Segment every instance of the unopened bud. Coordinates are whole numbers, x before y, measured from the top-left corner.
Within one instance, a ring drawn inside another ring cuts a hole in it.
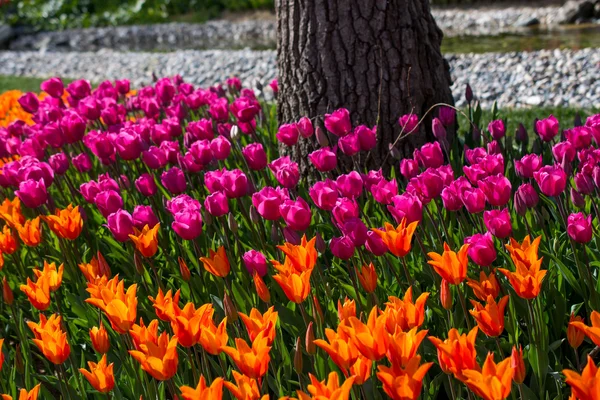
[[[297,336],[294,358],[294,366],[295,370],[298,374],[302,374],[303,368],[303,360],[302,349],[301,338]]]
[[[316,346],[314,343],[315,338],[314,329],[314,323],[311,321],[308,326],[305,337],[305,345],[307,353],[311,355],[315,354],[317,349],[316,350]]]
[[[515,136],[517,143],[521,143],[527,145],[528,143],[528,135],[527,131],[525,127],[522,123],[520,123],[516,131]]]
[[[253,278],[255,285],[256,290],[259,297],[262,301],[266,303],[270,303],[271,295],[270,297],[270,292],[267,287],[264,281],[260,276],[259,274],[255,272],[253,276]]]
[[[446,130],[440,119],[436,118],[434,118],[432,122],[432,131],[434,136],[438,141],[442,141],[446,140],[446,136],[447,136]]]
[[[327,248],[326,244],[321,235],[320,232],[317,232],[316,237],[316,241],[315,246],[318,252],[322,254],[324,253]]]
[[[329,141],[326,135],[320,126],[317,126],[315,133],[317,140],[318,144],[322,147],[326,147],[329,145]]]
[[[280,239],[279,229],[278,228],[276,224],[272,224],[270,237],[272,242],[275,243],[279,243]]]
[[[581,116],[579,113],[576,113],[574,120],[574,127],[579,127],[583,126],[583,124]]]
[[[190,280],[191,276],[190,271],[185,261],[182,257],[178,257],[178,260],[180,271],[181,276],[183,280],[187,282]]]
[[[478,127],[476,125],[474,128],[473,126],[472,137],[473,140],[478,146],[481,140],[481,133]]]
[[[261,220],[260,216],[258,213],[257,209],[253,206],[251,206],[250,209],[250,218],[253,223],[256,224]]]
[[[24,374],[24,362],[22,353],[21,349],[21,345],[17,343],[16,347],[15,358],[15,366],[17,370],[20,374]]]
[[[255,84],[255,85],[257,89],[258,90],[262,92],[263,91],[263,87],[264,87],[262,83],[258,79]]]
[[[286,226],[283,230],[285,241],[294,245],[298,245],[301,243],[301,239],[298,233],[290,228]]]
[[[229,229],[234,235],[237,234],[238,230],[238,225],[232,213],[229,213],[228,216],[228,227]]]
[[[539,137],[534,141],[532,148],[532,152],[535,154],[542,154],[543,149],[542,144],[542,143]]]
[[[444,309],[449,310],[452,308],[453,301],[452,294],[449,284],[448,280],[443,279],[441,283],[440,292],[440,300],[442,305]]]
[[[473,98],[473,92],[471,86],[467,83],[465,91],[465,97],[467,102],[470,103],[472,102]]]
[[[6,279],[6,277],[3,277],[3,290],[2,288],[3,296],[4,300],[9,306],[13,304],[14,300],[14,295]]]
[[[212,225],[213,219],[212,215],[205,209],[203,209],[202,212],[202,221],[203,225],[209,226]]]
[[[240,131],[238,126],[237,125],[233,125],[230,130],[230,137],[234,142],[239,137],[239,133]]]
[[[316,295],[313,295],[313,307],[314,307],[313,311],[313,315],[320,326],[324,320],[324,315],[321,307],[317,297]]]
[[[225,294],[223,301],[224,310],[227,317],[227,320],[229,324],[231,324],[238,320],[238,313],[234,303],[230,296],[226,293]]]
[[[399,150],[391,143],[390,142],[389,147],[390,155],[394,158],[398,160],[401,159],[401,154]]]
[[[143,262],[138,252],[136,251],[134,254],[134,263],[136,270],[140,275],[144,274],[144,267]]]
[[[572,187],[570,189],[570,197],[571,201],[575,207],[580,208],[581,208],[585,207],[586,203],[585,198],[581,195],[582,194]]]
[[[111,276],[111,272],[110,267],[107,262],[106,260],[100,251],[98,251],[97,254],[97,260],[100,273],[100,276],[104,276],[109,277]]]

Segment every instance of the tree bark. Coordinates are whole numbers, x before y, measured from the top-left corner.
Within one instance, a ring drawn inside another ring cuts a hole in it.
[[[394,142],[402,130],[398,123],[398,117],[412,112],[421,117],[433,105],[440,102],[453,104],[449,66],[439,50],[443,35],[432,17],[428,0],[276,0],[279,84],[278,103],[278,116],[280,124],[296,121],[306,115],[321,125],[324,114],[341,107],[349,108],[354,126],[361,124],[371,127],[377,125],[377,147],[368,154],[360,154],[359,163],[370,169],[389,168],[396,160],[388,156],[389,144]],[[431,138],[431,122],[433,115],[429,114],[417,132],[396,146],[402,156],[409,156],[415,147],[421,145]],[[308,163],[306,155],[316,148],[313,138],[302,142],[293,151],[294,158],[300,162],[302,170],[306,170]],[[330,143],[336,139],[329,133]],[[351,168],[346,159],[345,169]]]

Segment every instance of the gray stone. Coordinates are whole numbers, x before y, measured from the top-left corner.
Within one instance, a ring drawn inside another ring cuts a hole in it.
[[[528,16],[524,15],[516,21],[514,25],[516,27],[528,27],[535,26],[540,24],[540,20],[536,17]]]
[[[7,47],[7,46],[10,40],[13,36],[13,29],[8,25],[7,25],[0,23],[0,49],[8,48]]]
[[[587,0],[569,0],[560,8],[554,21],[559,24],[571,24],[579,21],[579,22],[588,20],[592,18],[594,13],[594,2]]]

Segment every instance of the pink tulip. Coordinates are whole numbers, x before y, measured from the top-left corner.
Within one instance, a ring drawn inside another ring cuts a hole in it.
[[[505,206],[509,201],[511,197],[512,187],[510,181],[504,175],[498,174],[496,175],[489,176],[478,182],[478,185],[484,193],[489,204],[493,206]]]
[[[565,138],[569,142],[574,146],[576,150],[587,148],[590,146],[593,138],[592,131],[589,127],[585,126],[581,126],[570,129],[564,131]]]
[[[367,240],[365,246],[367,250],[376,256],[381,256],[387,253],[388,249],[386,245],[383,241],[380,236],[373,231],[367,231]]]
[[[229,115],[228,104],[228,100],[225,98],[219,98],[212,101],[209,108],[209,112],[213,119],[219,122],[224,122],[228,120]]]
[[[174,220],[171,225],[174,231],[184,240],[195,240],[202,232],[202,218],[200,212],[189,208],[174,214]]]
[[[242,153],[250,169],[255,170],[261,170],[267,166],[267,157],[262,144],[258,143],[252,143],[243,148]]]
[[[354,133],[357,137],[358,141],[360,145],[360,151],[369,151],[376,146],[376,134],[377,128],[376,126],[371,129],[363,125],[361,125],[355,128]]]
[[[49,96],[56,98],[60,98],[63,94],[64,90],[64,86],[62,80],[57,77],[53,77],[41,83],[40,87],[42,91],[46,92]]]
[[[242,256],[245,266],[251,276],[255,275],[253,274],[257,272],[259,276],[263,277],[267,274],[268,270],[268,266],[266,258],[261,252],[254,250],[249,250]]]
[[[161,182],[166,189],[172,194],[177,195],[183,193],[186,189],[187,185],[185,177],[182,171],[177,167],[172,167],[167,171],[163,172],[161,176]]]
[[[311,137],[314,133],[314,129],[313,125],[311,121],[308,117],[303,117],[298,121],[297,125],[299,133],[304,137],[307,138]]]
[[[52,168],[54,172],[59,175],[62,175],[66,173],[70,165],[69,160],[65,154],[61,152],[62,153],[56,153],[49,157],[48,162]]]
[[[299,130],[296,123],[290,124],[284,124],[280,126],[276,135],[277,140],[282,143],[288,146],[294,146],[298,142],[299,136]]]
[[[559,122],[552,114],[548,118],[536,121],[535,127],[537,133],[544,142],[548,142],[552,141],[554,137],[558,134],[559,130]]]
[[[91,95],[91,85],[89,81],[81,79],[83,80],[77,80],[72,82],[67,86],[66,90],[72,97],[76,99],[81,100]]]
[[[157,187],[153,176],[147,173],[145,173],[135,180],[135,186],[138,191],[143,195],[147,197],[153,196],[157,191]]]
[[[584,208],[586,204],[586,201],[582,194],[575,189],[575,188],[571,187],[570,190],[570,199],[573,205],[577,208]]]
[[[361,174],[362,179],[365,190],[370,191],[371,191],[372,186],[377,184],[383,180],[384,180],[384,177],[381,169],[377,170],[371,170],[366,174]]]
[[[336,180],[336,185],[338,189],[342,196],[346,197],[353,198],[359,197],[362,192],[363,188],[363,183],[361,175],[357,171],[352,171],[349,173],[344,175],[340,175]]]
[[[260,215],[267,220],[277,220],[281,217],[280,206],[285,201],[289,199],[289,196],[286,189],[267,187],[265,187],[252,195],[252,203]]]
[[[213,216],[218,217],[225,215],[229,212],[228,198],[223,192],[217,191],[207,196],[204,202],[204,206],[209,213]]]
[[[472,149],[466,148],[465,151],[465,157],[469,164],[472,165],[478,164],[480,162],[488,155],[486,149],[482,148],[483,147],[479,147],[477,148]]]
[[[159,223],[159,221],[154,212],[151,206],[145,205],[136,205],[132,214],[133,222],[134,226],[140,230],[142,230],[146,224],[151,228],[152,228]]]
[[[201,212],[201,206],[199,201],[190,197],[189,195],[185,194],[180,195],[176,196],[166,202],[166,209],[174,216],[179,213],[184,212]]]
[[[341,137],[345,136],[350,133],[352,129],[349,112],[346,108],[342,108],[337,110],[330,114],[325,114],[324,124],[326,129],[333,134],[337,136]]]
[[[226,80],[226,83],[228,87],[229,88],[239,92],[242,88],[242,84],[240,79],[236,77],[231,77]]]
[[[101,213],[105,218],[109,215],[123,208],[123,200],[119,193],[113,190],[104,190],[106,191],[99,192],[95,199],[95,203]]]
[[[332,238],[330,242],[330,248],[334,256],[342,260],[348,260],[353,256],[355,251],[355,247],[352,241],[349,237],[344,236],[337,238]]]
[[[134,224],[132,216],[127,211],[120,209],[110,214],[107,218],[107,226],[110,231],[115,239],[120,242],[125,242],[129,240],[129,235],[134,233],[133,226],[134,228]]]
[[[418,116],[415,114],[407,114],[400,117],[398,122],[402,129],[404,135],[405,134],[410,134],[416,132],[416,129],[419,122]]]
[[[523,178],[528,179],[533,178],[533,174],[540,169],[543,165],[542,155],[531,154],[527,154],[520,159],[515,161],[515,169],[518,175]]]
[[[92,165],[91,160],[87,153],[82,153],[72,158],[72,163],[76,169],[80,172],[87,172],[92,169]]]
[[[170,78],[162,78],[157,82],[155,86],[156,94],[157,99],[164,105],[168,105],[171,101],[175,95],[176,91],[175,85],[173,83]]]
[[[574,180],[578,191],[585,195],[589,195],[595,190],[593,178],[590,176],[581,172],[575,174]]]
[[[215,159],[220,161],[227,159],[230,153],[231,149],[231,144],[224,136],[220,136],[210,141],[210,147],[215,158]]]
[[[391,203],[394,196],[398,195],[398,191],[397,180],[393,179],[389,181],[382,179],[376,184],[372,185],[370,190],[374,198],[378,203],[387,205]]]
[[[457,211],[463,207],[461,195],[463,188],[472,187],[465,177],[460,177],[442,190],[441,197],[443,202],[444,208],[450,211]]]
[[[208,165],[213,161],[214,157],[213,151],[211,146],[211,142],[208,140],[198,140],[191,145],[190,152],[200,164],[204,165]]]
[[[273,79],[269,84],[269,86],[272,90],[275,96],[276,95],[277,95],[279,91],[278,85],[278,81],[277,79]]]
[[[424,169],[431,168],[437,168],[444,164],[444,159],[441,147],[438,141],[433,143],[427,143],[419,149],[415,149],[413,154],[413,158],[418,161],[419,165]]]
[[[358,218],[359,214],[359,207],[357,202],[353,199],[343,198],[339,198],[337,201],[335,206],[332,211],[334,217],[334,221],[339,225],[344,224],[348,220],[352,218]]]
[[[552,147],[552,152],[555,159],[557,163],[562,163],[564,159],[567,163],[571,163],[575,158],[576,154],[576,150],[574,146],[569,142],[560,142]]]
[[[418,187],[421,193],[421,200],[427,204],[433,199],[439,197],[444,187],[444,178],[437,169],[429,168],[415,178],[411,179],[411,184],[415,185],[415,187]]]
[[[186,128],[186,132],[190,134],[195,140],[212,140],[214,137],[214,133],[212,121],[208,119],[201,119],[201,120],[189,122]]]
[[[482,212],[485,208],[486,203],[486,199],[485,195],[481,189],[477,188],[469,187],[464,187],[460,193],[461,199],[465,207],[469,213],[477,213]]]
[[[417,161],[409,158],[401,159],[400,166],[400,171],[406,180],[410,180],[411,179],[419,174],[419,165]]]
[[[578,243],[583,244],[587,243],[591,241],[593,235],[592,216],[590,215],[586,217],[584,213],[581,212],[579,213],[570,214],[568,218],[567,231],[571,239]]]
[[[468,254],[472,261],[481,267],[489,267],[496,259],[497,255],[492,236],[489,231],[488,233],[482,234],[478,233],[472,236],[465,238],[464,243],[469,245]]]
[[[19,189],[15,191],[15,195],[19,198],[24,205],[29,208],[36,208],[46,203],[48,196],[46,186],[43,179],[36,181],[32,179],[22,181],[19,185]]]
[[[505,208],[501,210],[497,210],[497,209],[485,211],[483,217],[485,226],[491,234],[500,239],[504,239],[512,235],[512,227],[509,213],[508,208]]]
[[[395,196],[392,200],[392,205],[388,205],[388,210],[390,211],[397,223],[401,223],[402,219],[406,218],[408,224],[417,221],[421,222],[423,214],[423,205],[419,198],[411,193],[406,192],[401,195]]]
[[[143,149],[143,144],[140,135],[136,133],[133,129],[122,129],[116,137],[114,143],[117,153],[122,159],[127,160],[134,160],[140,157]]]
[[[60,121],[60,127],[62,131],[66,143],[72,144],[77,142],[81,140],[84,136],[86,130],[87,124],[85,120],[76,112],[69,112],[63,116],[63,117]]]
[[[260,111],[260,107],[257,101],[253,99],[246,97],[239,97],[231,104],[230,109],[236,119],[237,119],[241,122],[249,122],[255,118]]]
[[[454,125],[456,118],[456,112],[453,108],[445,106],[440,106],[438,110],[438,116],[443,125],[447,127]]]
[[[442,122],[438,118],[434,118],[432,121],[432,132],[435,138],[439,141],[443,143],[446,141],[447,135],[447,133],[445,128]]]
[[[339,228],[346,237],[350,238],[355,247],[359,247],[364,245],[367,240],[367,235],[368,231],[364,223],[361,219],[357,218],[350,218]]]
[[[28,92],[21,96],[18,100],[19,105],[23,108],[23,110],[31,114],[35,114],[39,108],[39,100],[36,94],[31,92]]]
[[[89,181],[80,185],[79,191],[88,203],[95,203],[96,196],[98,195],[101,190],[97,182],[93,181]]]
[[[301,239],[299,234],[295,231],[289,227],[287,227],[287,226],[283,228],[283,236],[286,242],[287,242],[293,245],[300,245],[301,243]]]
[[[332,170],[336,168],[337,164],[337,157],[334,151],[333,151],[328,147],[324,147],[309,154],[308,157],[310,161],[315,167],[318,171],[323,172],[327,172]]]
[[[142,160],[149,168],[154,169],[161,169],[166,166],[168,161],[167,156],[163,150],[155,146],[152,146],[142,153]]]
[[[502,139],[505,135],[506,131],[504,123],[502,120],[493,120],[495,121],[491,121],[488,125],[488,130],[494,140],[498,140]]]
[[[298,164],[292,161],[289,156],[285,156],[277,159],[272,162],[268,165],[271,170],[275,175],[278,182],[284,187],[289,189],[293,188],[297,185],[300,178]]]
[[[131,87],[130,81],[126,79],[121,79],[123,80],[116,80],[115,83],[115,88],[119,94],[124,95],[126,95],[130,90],[130,85]]]
[[[221,185],[224,191],[228,198],[239,198],[244,196],[248,194],[248,181],[246,175],[242,171],[238,169],[230,170],[224,170],[220,180]]]
[[[327,179],[324,181],[319,181],[314,184],[309,190],[309,195],[317,207],[323,210],[329,211],[334,208],[338,199],[338,192],[336,184],[331,179]]]
[[[361,149],[359,139],[356,133],[353,132],[343,137],[340,137],[338,141],[338,146],[340,150],[344,154],[351,157],[358,153]]]
[[[305,231],[310,226],[312,215],[310,208],[306,201],[299,196],[296,201],[289,199],[285,200],[280,204],[279,208],[281,215],[288,226],[290,228],[296,231]]]
[[[555,197],[561,194],[565,189],[567,181],[567,177],[563,169],[559,166],[553,165],[555,166],[546,166],[534,173],[534,177],[542,193],[546,196]]]
[[[539,201],[539,197],[536,191],[531,184],[525,183],[520,186],[515,193],[514,200],[515,207],[520,215],[525,215],[527,209],[535,207]]]

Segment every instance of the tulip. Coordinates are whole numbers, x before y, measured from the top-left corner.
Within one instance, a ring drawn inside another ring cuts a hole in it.
[[[510,218],[510,214],[507,208],[505,208],[501,210],[493,210],[485,211],[483,217],[485,226],[491,234],[500,239],[508,238],[512,233],[512,227]]]
[[[299,130],[296,123],[290,124],[284,124],[280,126],[276,135],[277,140],[282,143],[286,145],[291,147],[295,145],[298,141],[299,137]]]
[[[594,192],[595,190],[593,178],[589,175],[585,174],[581,172],[575,174],[574,180],[578,191],[585,195],[588,195]]]
[[[220,246],[215,253],[211,248],[209,251],[209,257],[201,257],[200,260],[203,264],[205,269],[212,274],[218,277],[224,278],[229,274],[230,270],[230,266],[225,250],[224,246]]]
[[[299,132],[303,137],[307,138],[311,137],[314,133],[314,129],[313,125],[311,121],[308,117],[303,117],[298,121],[297,126]]]
[[[267,166],[267,157],[263,147],[260,143],[252,143],[243,148],[242,153],[250,169],[255,170],[261,170]]]
[[[559,130],[559,123],[557,119],[551,114],[547,119],[538,120],[535,124],[535,129],[537,133],[544,142],[550,142],[558,134]]]
[[[95,203],[102,215],[106,218],[111,214],[123,208],[123,199],[119,193],[111,189],[99,192],[95,199]]]
[[[440,172],[441,171],[429,167],[428,169],[410,181],[407,191],[410,191],[418,195],[423,203],[428,204],[431,200],[440,196],[445,184],[444,177]]]
[[[452,294],[448,281],[444,279],[443,278],[441,283],[440,290],[440,302],[443,308],[447,310],[451,310],[453,302]]]
[[[91,160],[87,153],[82,153],[72,158],[72,163],[75,168],[80,172],[87,172],[92,169],[92,165]]]
[[[174,215],[174,220],[171,225],[172,229],[184,240],[195,240],[202,232],[202,217],[200,211],[190,210],[184,210]]]
[[[242,258],[244,262],[246,268],[250,274],[250,275],[254,275],[256,273],[261,277],[265,276],[267,272],[267,262],[265,257],[262,253],[255,250],[250,250],[243,254]]]
[[[363,183],[362,178],[358,172],[353,171],[349,173],[344,175],[340,175],[336,180],[336,185],[340,193],[345,197],[350,198],[354,198],[358,197],[362,193],[363,187]]]
[[[374,198],[378,203],[385,204],[390,204],[393,198],[398,195],[398,190],[397,181],[394,179],[390,181],[383,179],[377,183],[371,186],[370,190]]]
[[[372,231],[367,231],[367,238],[365,246],[367,250],[374,254],[376,256],[380,256],[385,254],[388,250],[387,246],[376,232]]]
[[[335,151],[333,151],[328,147],[324,147],[315,151],[314,151],[308,155],[308,158],[318,171],[323,172],[327,172],[335,169],[337,165],[337,157]]]
[[[461,248],[458,253],[451,250],[448,244],[444,243],[444,251],[441,255],[432,251],[426,255],[431,259],[428,264],[432,265],[434,269],[440,276],[451,284],[457,285],[466,279],[466,275],[468,262],[467,253],[468,255],[469,244],[464,244]]]
[[[260,215],[267,220],[278,220],[281,216],[280,207],[288,198],[288,194],[286,189],[268,187],[267,186],[252,195],[252,203]]]
[[[444,158],[440,144],[437,142],[432,143],[428,143],[424,145],[419,149],[415,149],[413,154],[413,158],[418,162],[421,167],[425,169],[430,168],[437,168],[443,165],[444,161]]]
[[[70,355],[70,347],[67,338],[67,333],[62,331],[60,316],[52,315],[48,320],[41,314],[39,324],[32,321],[28,322],[27,324],[34,334],[35,338],[33,342],[49,361],[56,365],[62,365]]]
[[[187,186],[184,174],[180,169],[176,167],[172,167],[167,171],[163,172],[161,176],[161,182],[166,189],[171,193],[175,195],[181,194],[185,191]]]
[[[484,193],[488,202],[493,206],[500,207],[505,206],[508,202],[510,200],[512,187],[510,181],[503,175],[499,174],[486,177],[486,178],[478,182],[479,186]]]
[[[349,340],[348,335],[340,329],[340,333],[326,327],[325,332],[328,341],[320,339],[314,340],[314,344],[327,352],[333,362],[343,371],[348,371],[351,366],[355,363],[359,356],[359,352],[353,342]],[[349,316],[345,321],[355,316]]]
[[[271,298],[270,293],[265,283],[258,273],[254,272],[253,279],[255,286],[256,291],[260,299],[264,302],[268,304],[269,303]]]
[[[465,238],[464,243],[469,245],[468,255],[476,264],[482,267],[489,267],[496,259],[496,252],[492,236],[490,232],[486,232],[485,234],[478,234]]]
[[[63,95],[64,91],[64,87],[63,83],[61,79],[57,77],[54,77],[44,81],[40,85],[40,89],[55,98],[59,98]]]
[[[327,179],[324,181],[319,181],[312,186],[309,190],[309,194],[316,206],[323,210],[330,211],[334,208],[337,202],[338,198],[338,192],[336,184],[331,179]]]
[[[564,135],[567,141],[572,144],[575,149],[578,150],[584,149],[590,147],[593,138],[592,131],[589,127],[585,126],[579,126],[574,128],[565,130]]]
[[[435,138],[439,141],[443,143],[446,139],[447,135],[446,130],[443,123],[442,123],[440,119],[436,118],[435,117],[432,121],[432,132]]]
[[[361,150],[360,145],[359,138],[355,132],[353,132],[343,137],[340,137],[338,141],[338,146],[342,153],[350,157],[354,156],[356,154]]]
[[[112,363],[107,365],[106,353],[104,354],[100,361],[96,363],[88,361],[89,371],[81,367],[79,370],[93,387],[98,391],[102,393],[107,393],[113,390],[115,383],[113,368],[114,364]]]
[[[288,226],[292,229],[298,231],[304,231],[310,226],[312,214],[309,206],[300,196],[296,201],[288,199],[283,201],[280,205],[279,208],[281,215]]]
[[[200,376],[199,382],[195,389],[188,386],[184,386],[180,387],[181,395],[183,400],[211,399],[218,400],[222,400],[224,379],[219,377],[215,378],[210,386],[207,385],[204,376]]]
[[[446,106],[440,106],[438,109],[438,116],[444,126],[448,127],[449,126],[454,125],[456,117],[456,112],[454,108]]]
[[[48,196],[47,192],[46,187],[43,180],[38,181],[34,181],[32,178],[28,180],[22,181],[19,185],[19,190],[15,191],[16,196],[22,201],[24,205],[30,208],[36,208],[46,203]]]
[[[284,187],[289,189],[295,187],[298,183],[300,176],[298,164],[292,161],[289,156],[284,156],[272,162],[268,165],[271,170],[275,175],[278,182]]]
[[[253,120],[260,111],[260,107],[257,101],[254,99],[246,97],[237,97],[233,102],[230,107],[231,112],[240,122],[247,123]]]
[[[48,263],[45,260],[43,270],[33,269],[34,274],[38,280],[42,279],[46,279],[48,282],[50,292],[54,292],[58,290],[62,282],[63,273],[64,269],[64,265],[62,263],[57,269],[55,263]]]
[[[97,307],[105,313],[115,331],[122,334],[128,332],[135,322],[137,311],[137,299],[136,295],[137,285],[133,284],[125,292],[123,280],[119,282],[118,275],[111,280],[104,282],[100,281],[99,285],[88,283],[88,291],[91,297],[84,301]],[[103,292],[108,293],[108,297],[103,297]]]
[[[134,233],[134,221],[131,215],[127,211],[123,210],[118,210],[110,214],[107,219],[107,226],[110,231],[115,239],[120,242],[125,242],[129,239],[129,235]]]
[[[334,256],[343,260],[347,260],[351,258],[354,254],[355,250],[355,246],[352,240],[346,236],[336,238],[332,238],[330,243],[330,247],[332,252]]]
[[[519,160],[515,160],[515,169],[518,175],[523,178],[528,179],[533,178],[535,172],[539,170],[543,165],[542,155],[531,154],[527,154]]]
[[[448,339],[443,341],[430,335],[429,339],[437,349],[440,366],[445,373],[450,373],[454,374],[456,378],[463,381],[467,379],[463,372],[471,370],[478,370],[477,360],[476,362],[477,353],[475,347],[475,343],[478,330],[478,327],[475,327],[466,334],[459,335],[458,330],[453,327],[448,333]]]
[[[547,272],[546,270],[540,270],[541,260],[540,260],[528,268],[521,262],[517,263],[517,268],[515,272],[512,272],[506,269],[499,269],[497,270],[507,277],[513,288],[518,296],[525,299],[533,299],[537,297],[541,289],[542,282]]]
[[[38,111],[40,103],[38,98],[36,94],[32,92],[28,92],[19,97],[18,102],[25,112],[32,114],[34,114]]]
[[[135,186],[138,191],[143,195],[147,197],[153,196],[157,191],[157,187],[155,182],[153,176],[147,173],[145,173],[135,180]]]
[[[6,279],[6,277],[3,277],[2,284],[2,292],[4,301],[10,306],[13,304],[14,300],[14,295]]]
[[[18,243],[15,236],[12,232],[8,225],[4,225],[2,232],[0,232],[0,253],[12,254],[16,251],[18,247]]]
[[[45,277],[41,279],[38,279],[35,283],[28,278],[27,279],[27,285],[20,285],[20,290],[26,294],[32,306],[41,311],[48,309],[51,300],[50,297],[50,293],[49,278]]]
[[[151,229],[160,222],[154,213],[152,206],[136,205],[132,214],[133,223],[136,228],[141,230],[147,224]],[[133,233],[133,229],[132,231],[129,233]]]
[[[341,137],[345,136],[350,133],[352,129],[349,112],[346,108],[342,108],[337,110],[330,114],[325,114],[324,124],[326,129],[333,134],[337,136]]]
[[[475,308],[469,311],[476,321],[480,329],[487,335],[491,337],[499,336],[504,330],[504,311],[508,301],[508,295],[504,296],[498,304],[490,294],[486,300],[487,304],[483,307],[478,301],[471,300],[471,302]]]
[[[363,265],[360,270],[356,269],[356,274],[362,287],[367,293],[371,293],[375,291],[377,284],[377,274],[374,266],[371,262],[368,266]]]
[[[216,217],[220,217],[227,214],[229,212],[229,208],[227,196],[222,192],[218,191],[211,194],[212,195],[207,196],[204,202],[204,206],[211,215]]]
[[[160,226],[160,223],[158,223],[153,227],[151,228],[147,225],[144,226],[142,230],[138,230],[138,229],[134,227],[134,233],[129,235],[137,250],[145,257],[149,258],[155,255],[158,249],[158,230]]]
[[[406,180],[410,180],[411,179],[419,174],[419,166],[418,161],[411,159],[406,158],[401,160],[400,165],[400,171]]]
[[[598,370],[594,361],[589,354],[587,357],[587,363],[580,376],[578,371],[569,370],[565,369],[562,371],[566,378],[565,381],[571,388],[572,394],[572,398],[579,399],[593,399],[596,395],[596,383],[600,377]]]
[[[582,212],[569,215],[567,225],[567,233],[571,239],[578,243],[583,244],[590,242],[593,235],[592,216],[590,215],[586,217]]]
[[[421,200],[417,196],[407,192],[406,192],[401,195],[396,196],[392,198],[392,205],[388,205],[388,210],[390,211],[397,223],[399,223],[404,219],[406,219],[407,223],[418,222],[422,221],[423,211],[422,213],[423,207]]]
[[[249,184],[246,176],[240,169],[235,169],[230,171],[224,170],[220,180],[224,191],[228,198],[239,198],[245,196],[248,192]]]
[[[95,351],[101,354],[105,354],[109,351],[110,345],[108,334],[102,323],[100,323],[100,328],[94,326],[89,332],[92,345]]]
[[[502,120],[495,120],[490,122],[488,126],[488,130],[494,140],[498,140],[502,139],[505,135],[506,131],[504,123]]]
[[[356,136],[360,145],[360,151],[369,151],[376,146],[376,136],[377,128],[376,126],[371,129],[363,125],[361,125],[355,128],[354,133]]]
[[[408,224],[406,219],[403,219],[396,229],[389,223],[384,223],[385,230],[373,229],[374,232],[379,235],[388,248],[391,253],[398,257],[404,257],[411,251],[411,239],[418,224],[417,220]]]
[[[252,343],[252,348],[242,339],[238,338],[235,339],[235,347],[224,346],[222,349],[234,362],[239,370],[245,375],[253,379],[261,379],[266,373],[270,359],[269,352],[271,347],[267,345],[268,339],[260,334]]]
[[[579,326],[585,326],[583,323],[584,319],[579,316],[575,316],[573,312],[571,312],[569,323],[567,329],[567,337],[569,344],[573,349],[577,349],[583,342],[585,338],[585,331],[578,328],[573,322],[579,323]]]
[[[412,114],[408,114],[401,116],[398,122],[401,127],[404,134],[410,134],[414,132],[417,127],[419,123],[418,115],[410,113]]]
[[[539,201],[539,196],[536,191],[531,184],[527,183],[520,186],[515,193],[515,206],[520,203],[523,210],[535,207]],[[523,214],[519,214],[524,216],[524,211]]]
[[[141,368],[157,380],[164,381],[171,379],[176,374],[177,370],[178,359],[177,346],[178,342],[176,337],[169,338],[166,332],[163,332],[157,340],[157,344],[151,342],[147,345],[138,346],[139,350],[130,350],[129,352],[133,358],[140,362]]]
[[[485,400],[499,400],[507,398],[510,394],[513,377],[515,371],[511,368],[511,358],[507,358],[497,364],[494,361],[494,355],[489,352],[480,373],[479,368],[470,370],[465,370],[463,373],[465,378],[464,381],[468,388],[472,390],[476,395],[481,397]]]
[[[16,226],[19,236],[21,240],[26,246],[33,247],[38,246],[41,242],[41,233],[40,218],[39,216],[34,219],[26,220],[24,224]]]
[[[459,193],[459,189],[457,189],[457,185],[453,183],[443,189],[440,196],[441,196],[444,208],[450,211],[458,211],[463,207],[463,203],[460,197]]]
[[[570,189],[570,197],[571,201],[575,207],[580,208],[580,209],[585,207],[586,203],[586,202],[582,194],[572,187]]]

